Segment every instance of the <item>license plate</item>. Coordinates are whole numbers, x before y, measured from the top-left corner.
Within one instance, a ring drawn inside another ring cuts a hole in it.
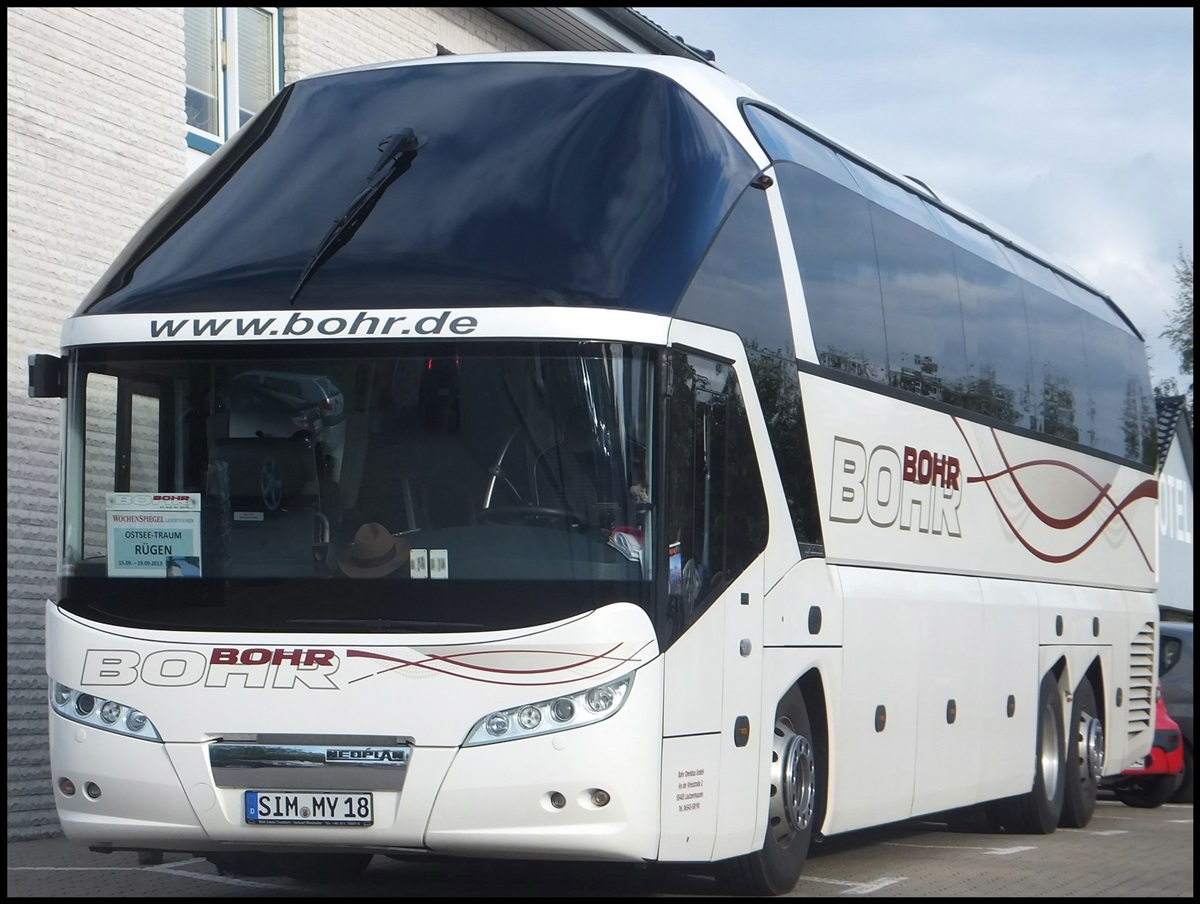
[[[297,792],[277,791],[245,791],[245,820],[247,824],[270,825],[367,826],[373,825],[373,795],[368,792],[334,792],[312,791]]]

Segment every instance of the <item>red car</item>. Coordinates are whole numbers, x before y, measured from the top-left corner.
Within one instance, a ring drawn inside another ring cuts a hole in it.
[[[1180,726],[1167,714],[1160,684],[1156,697],[1156,710],[1154,746],[1141,763],[1131,765],[1118,776],[1105,780],[1103,786],[1112,790],[1117,799],[1130,806],[1140,808],[1156,808],[1168,801],[1181,781],[1184,765],[1184,750]]]

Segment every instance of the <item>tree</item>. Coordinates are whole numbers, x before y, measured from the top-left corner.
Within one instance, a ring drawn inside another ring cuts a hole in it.
[[[1193,256],[1183,251],[1181,245],[1175,268],[1175,276],[1178,288],[1175,298],[1176,308],[1168,314],[1168,325],[1160,335],[1168,339],[1173,349],[1179,354],[1181,370],[1190,375],[1193,371]],[[1175,395],[1177,391],[1173,377],[1169,384],[1163,380],[1155,389],[1155,396]],[[1190,416],[1193,406],[1193,383],[1188,383],[1185,402]]]
[[[1191,254],[1185,254],[1181,247],[1175,267],[1175,276],[1178,286],[1175,309],[1169,314],[1168,325],[1161,335],[1169,340],[1172,348],[1180,355],[1182,372],[1189,374],[1193,374],[1193,258]]]

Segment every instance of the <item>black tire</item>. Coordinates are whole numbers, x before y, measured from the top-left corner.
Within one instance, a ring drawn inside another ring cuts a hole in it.
[[[1152,775],[1124,780],[1112,789],[1117,799],[1128,806],[1141,809],[1151,809],[1159,807],[1166,803],[1175,791],[1178,780],[1178,775]]]
[[[1194,802],[1194,766],[1192,745],[1184,740],[1184,769],[1178,786],[1170,798],[1171,802],[1191,804]]]
[[[323,882],[335,882],[354,878],[360,875],[366,870],[373,858],[372,853],[297,853],[297,854],[275,854],[280,874],[302,881]]]
[[[798,688],[793,690],[781,702],[777,711],[772,754],[768,826],[762,850],[726,861],[723,865],[723,877],[732,892],[747,895],[781,895],[792,891],[799,879],[805,865],[816,824],[820,817],[824,774],[804,699]]]
[[[1039,693],[1035,755],[1035,772],[1033,786],[1029,792],[999,802],[996,808],[998,820],[1008,832],[1023,834],[1052,834],[1056,829],[1062,814],[1065,795],[1064,767],[1066,752],[1063,724],[1063,702],[1055,676],[1049,672],[1042,681]]]
[[[1059,826],[1069,828],[1083,828],[1087,826],[1094,813],[1104,762],[1104,736],[1094,692],[1089,680],[1084,678],[1075,692],[1068,728],[1064,777],[1065,795]]]

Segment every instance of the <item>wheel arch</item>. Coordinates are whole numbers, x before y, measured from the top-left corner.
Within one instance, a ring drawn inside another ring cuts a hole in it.
[[[1090,663],[1079,681],[1088,680],[1094,693],[1099,718],[1107,736],[1110,728],[1109,709],[1109,701],[1107,695],[1103,665],[1098,655]]]
[[[1068,662],[1065,654],[1060,654],[1049,667],[1048,671],[1053,674],[1061,689],[1065,692],[1069,692],[1073,688],[1070,684]]]
[[[1069,662],[1065,655],[1059,657],[1050,667],[1064,693],[1068,695],[1065,699],[1064,718],[1069,719],[1070,713],[1069,701],[1085,679],[1090,683],[1094,694],[1099,719],[1107,737],[1110,729],[1111,705],[1107,692],[1104,664],[1101,656],[1097,653],[1083,664]]]

